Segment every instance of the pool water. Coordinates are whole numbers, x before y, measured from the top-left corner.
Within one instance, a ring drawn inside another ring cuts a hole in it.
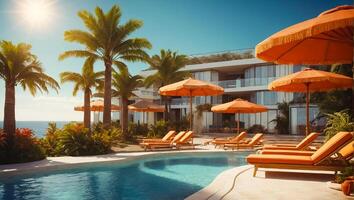
[[[7,177],[0,177],[0,199],[10,200],[15,199],[124,199],[183,199],[196,192],[211,183],[218,174],[227,169],[245,164],[245,157],[250,152],[236,153],[198,153],[191,155],[174,155],[142,159],[129,162],[125,164],[119,163],[111,163],[91,164],[78,167],[59,170],[43,172],[38,172],[30,174]]]

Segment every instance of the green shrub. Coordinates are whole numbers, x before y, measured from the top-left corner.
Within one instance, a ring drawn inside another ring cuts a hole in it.
[[[108,153],[111,151],[111,147],[114,141],[122,140],[122,134],[121,130],[116,128],[112,128],[107,130],[102,128],[100,124],[94,125],[91,132],[80,123],[71,123],[66,125],[61,129],[56,129],[55,125],[50,124],[46,134],[41,143],[44,148],[47,155],[56,156],[66,155],[75,156],[95,155]]]
[[[48,127],[44,138],[41,139],[40,142],[47,156],[54,156],[57,154],[56,149],[57,144],[58,140],[58,132],[57,134],[58,129],[56,125],[56,123],[52,123],[52,122],[48,124]]]
[[[327,141],[336,134],[341,131],[354,131],[354,123],[351,119],[351,117],[347,112],[347,110],[341,110],[343,111],[332,113],[334,114],[326,114],[327,118],[326,129],[325,127],[324,132],[326,137],[326,141]]]
[[[187,117],[184,117],[180,120],[174,121],[169,124],[166,124],[166,126],[167,126],[171,129],[178,131],[182,131],[189,130],[190,127],[189,116],[185,116]]]
[[[168,130],[168,126],[167,122],[163,121],[165,120],[159,120],[161,121],[157,121],[155,125],[150,125],[150,129],[148,133],[148,137],[151,138],[163,137],[167,132]]]
[[[128,128],[128,133],[135,136],[147,136],[149,131],[149,128],[147,124],[133,123],[129,123]]]
[[[263,134],[267,133],[267,129],[263,126],[259,124],[256,124],[252,126],[247,129],[247,132],[250,133],[265,133]]]
[[[347,166],[349,167],[345,167],[344,170],[343,170],[338,174],[336,175],[335,180],[336,183],[341,183],[345,181],[347,177],[354,176],[354,166]]]
[[[14,137],[14,145],[11,149],[7,149],[9,148],[6,144],[6,135],[2,134],[1,138],[2,137],[4,141],[0,147],[0,162],[1,164],[10,163],[14,163],[29,162],[44,159],[45,157],[44,151],[40,144],[39,140],[35,137],[34,136],[32,130],[25,128],[17,128]]]

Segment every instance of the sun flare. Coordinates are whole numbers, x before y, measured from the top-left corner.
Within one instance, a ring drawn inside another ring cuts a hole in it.
[[[54,15],[53,4],[53,0],[25,0],[18,3],[18,11],[20,15],[20,16],[25,23],[26,24],[33,28],[43,27],[44,26],[50,24],[48,23],[52,21]]]

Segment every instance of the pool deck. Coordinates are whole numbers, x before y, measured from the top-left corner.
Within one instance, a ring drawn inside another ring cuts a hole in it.
[[[333,180],[333,172],[304,171],[288,170],[267,171],[259,170],[256,177],[252,177],[253,170],[253,166],[247,165],[227,170],[217,176],[215,180],[208,186],[188,197],[187,200],[198,200],[202,199],[213,200],[217,200],[221,199],[226,200],[238,200],[242,199],[253,200],[272,200],[276,199],[299,200],[315,200],[319,199],[324,200],[354,200],[354,196],[349,197],[345,196],[342,192],[328,188],[327,181]]]
[[[222,199],[226,200],[237,199],[251,199],[249,200],[264,199],[317,199],[325,200],[344,199],[349,199],[354,200],[354,197],[346,197],[339,191],[327,188],[327,181],[333,180],[333,172],[318,172],[304,173],[304,171],[284,170],[270,171],[258,170],[257,177],[252,177],[253,166],[246,165],[227,170],[217,176],[210,185],[186,198],[189,200],[195,200],[206,199],[211,200]],[[69,156],[55,157],[49,157],[43,160],[28,163],[0,165],[0,176],[10,176],[16,174],[31,172],[38,170],[53,169],[60,169],[89,163],[114,162],[124,162],[150,156],[154,157],[158,157],[162,155],[169,155],[183,153],[187,154],[189,153],[194,154],[197,152],[201,153],[220,152],[226,152],[222,149],[216,149],[210,144],[205,146],[198,146],[193,150],[179,150],[161,151],[139,152],[122,152],[104,155],[73,157]],[[196,140],[196,143],[202,144],[205,140]]]

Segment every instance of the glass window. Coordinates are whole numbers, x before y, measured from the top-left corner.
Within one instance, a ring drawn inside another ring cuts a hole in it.
[[[255,85],[261,85],[261,81],[262,75],[261,67],[256,67],[255,81]]]

